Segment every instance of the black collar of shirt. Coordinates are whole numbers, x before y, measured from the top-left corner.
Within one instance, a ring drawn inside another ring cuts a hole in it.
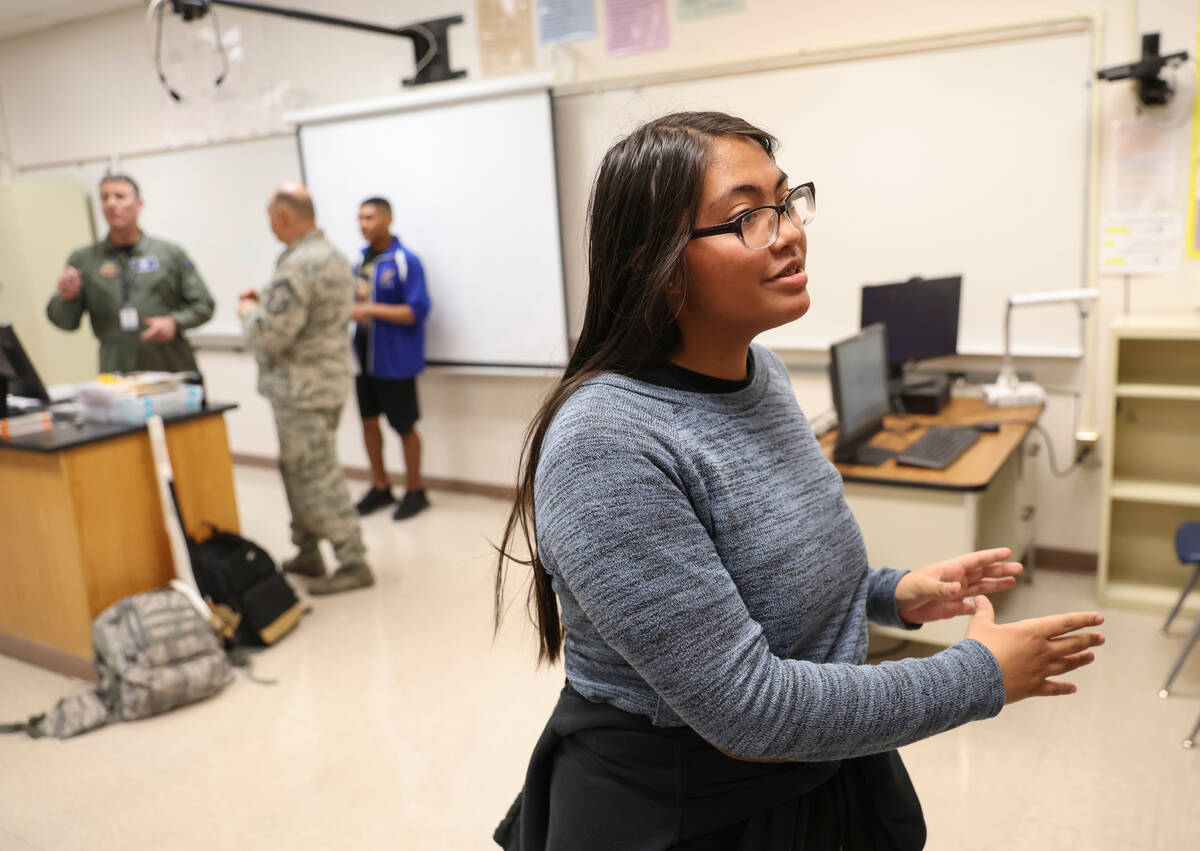
[[[707,375],[687,369],[667,361],[657,361],[646,364],[633,372],[631,377],[645,382],[672,389],[709,394],[717,394],[737,392],[750,386],[754,376],[754,360],[752,355],[747,353],[747,374],[744,379],[736,380],[723,379]]]

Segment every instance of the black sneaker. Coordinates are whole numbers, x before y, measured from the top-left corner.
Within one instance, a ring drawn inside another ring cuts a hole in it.
[[[429,507],[429,502],[423,489],[419,490],[406,492],[393,515],[393,520],[403,520],[411,517]]]
[[[381,489],[372,487],[357,504],[356,508],[359,515],[366,515],[396,501],[389,489]]]

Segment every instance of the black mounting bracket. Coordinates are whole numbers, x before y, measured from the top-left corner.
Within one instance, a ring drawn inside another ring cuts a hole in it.
[[[1142,55],[1139,61],[1097,70],[1097,79],[1104,81],[1111,81],[1132,78],[1136,79],[1138,100],[1144,105],[1149,106],[1166,105],[1174,95],[1174,90],[1168,81],[1158,76],[1160,72],[1166,66],[1179,64],[1188,60],[1187,50],[1165,55],[1159,55],[1160,34],[1156,32],[1142,34]]]

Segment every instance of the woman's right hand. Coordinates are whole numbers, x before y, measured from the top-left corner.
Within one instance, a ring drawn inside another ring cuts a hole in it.
[[[1093,612],[1075,612],[1025,620],[1003,625],[996,624],[994,608],[986,597],[980,595],[976,600],[976,612],[969,625],[966,637],[978,640],[991,651],[1001,667],[1006,705],[1033,696],[1054,696],[1075,693],[1075,684],[1048,679],[1069,672],[1094,661],[1094,654],[1087,649],[1104,643],[1104,636],[1096,632],[1077,632],[1104,622],[1101,614]]]

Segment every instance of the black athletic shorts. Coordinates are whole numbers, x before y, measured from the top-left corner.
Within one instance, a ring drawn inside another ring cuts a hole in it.
[[[363,419],[385,415],[388,421],[397,432],[403,435],[412,430],[419,417],[415,378],[395,380],[360,374],[356,378],[356,389],[360,414]]]

